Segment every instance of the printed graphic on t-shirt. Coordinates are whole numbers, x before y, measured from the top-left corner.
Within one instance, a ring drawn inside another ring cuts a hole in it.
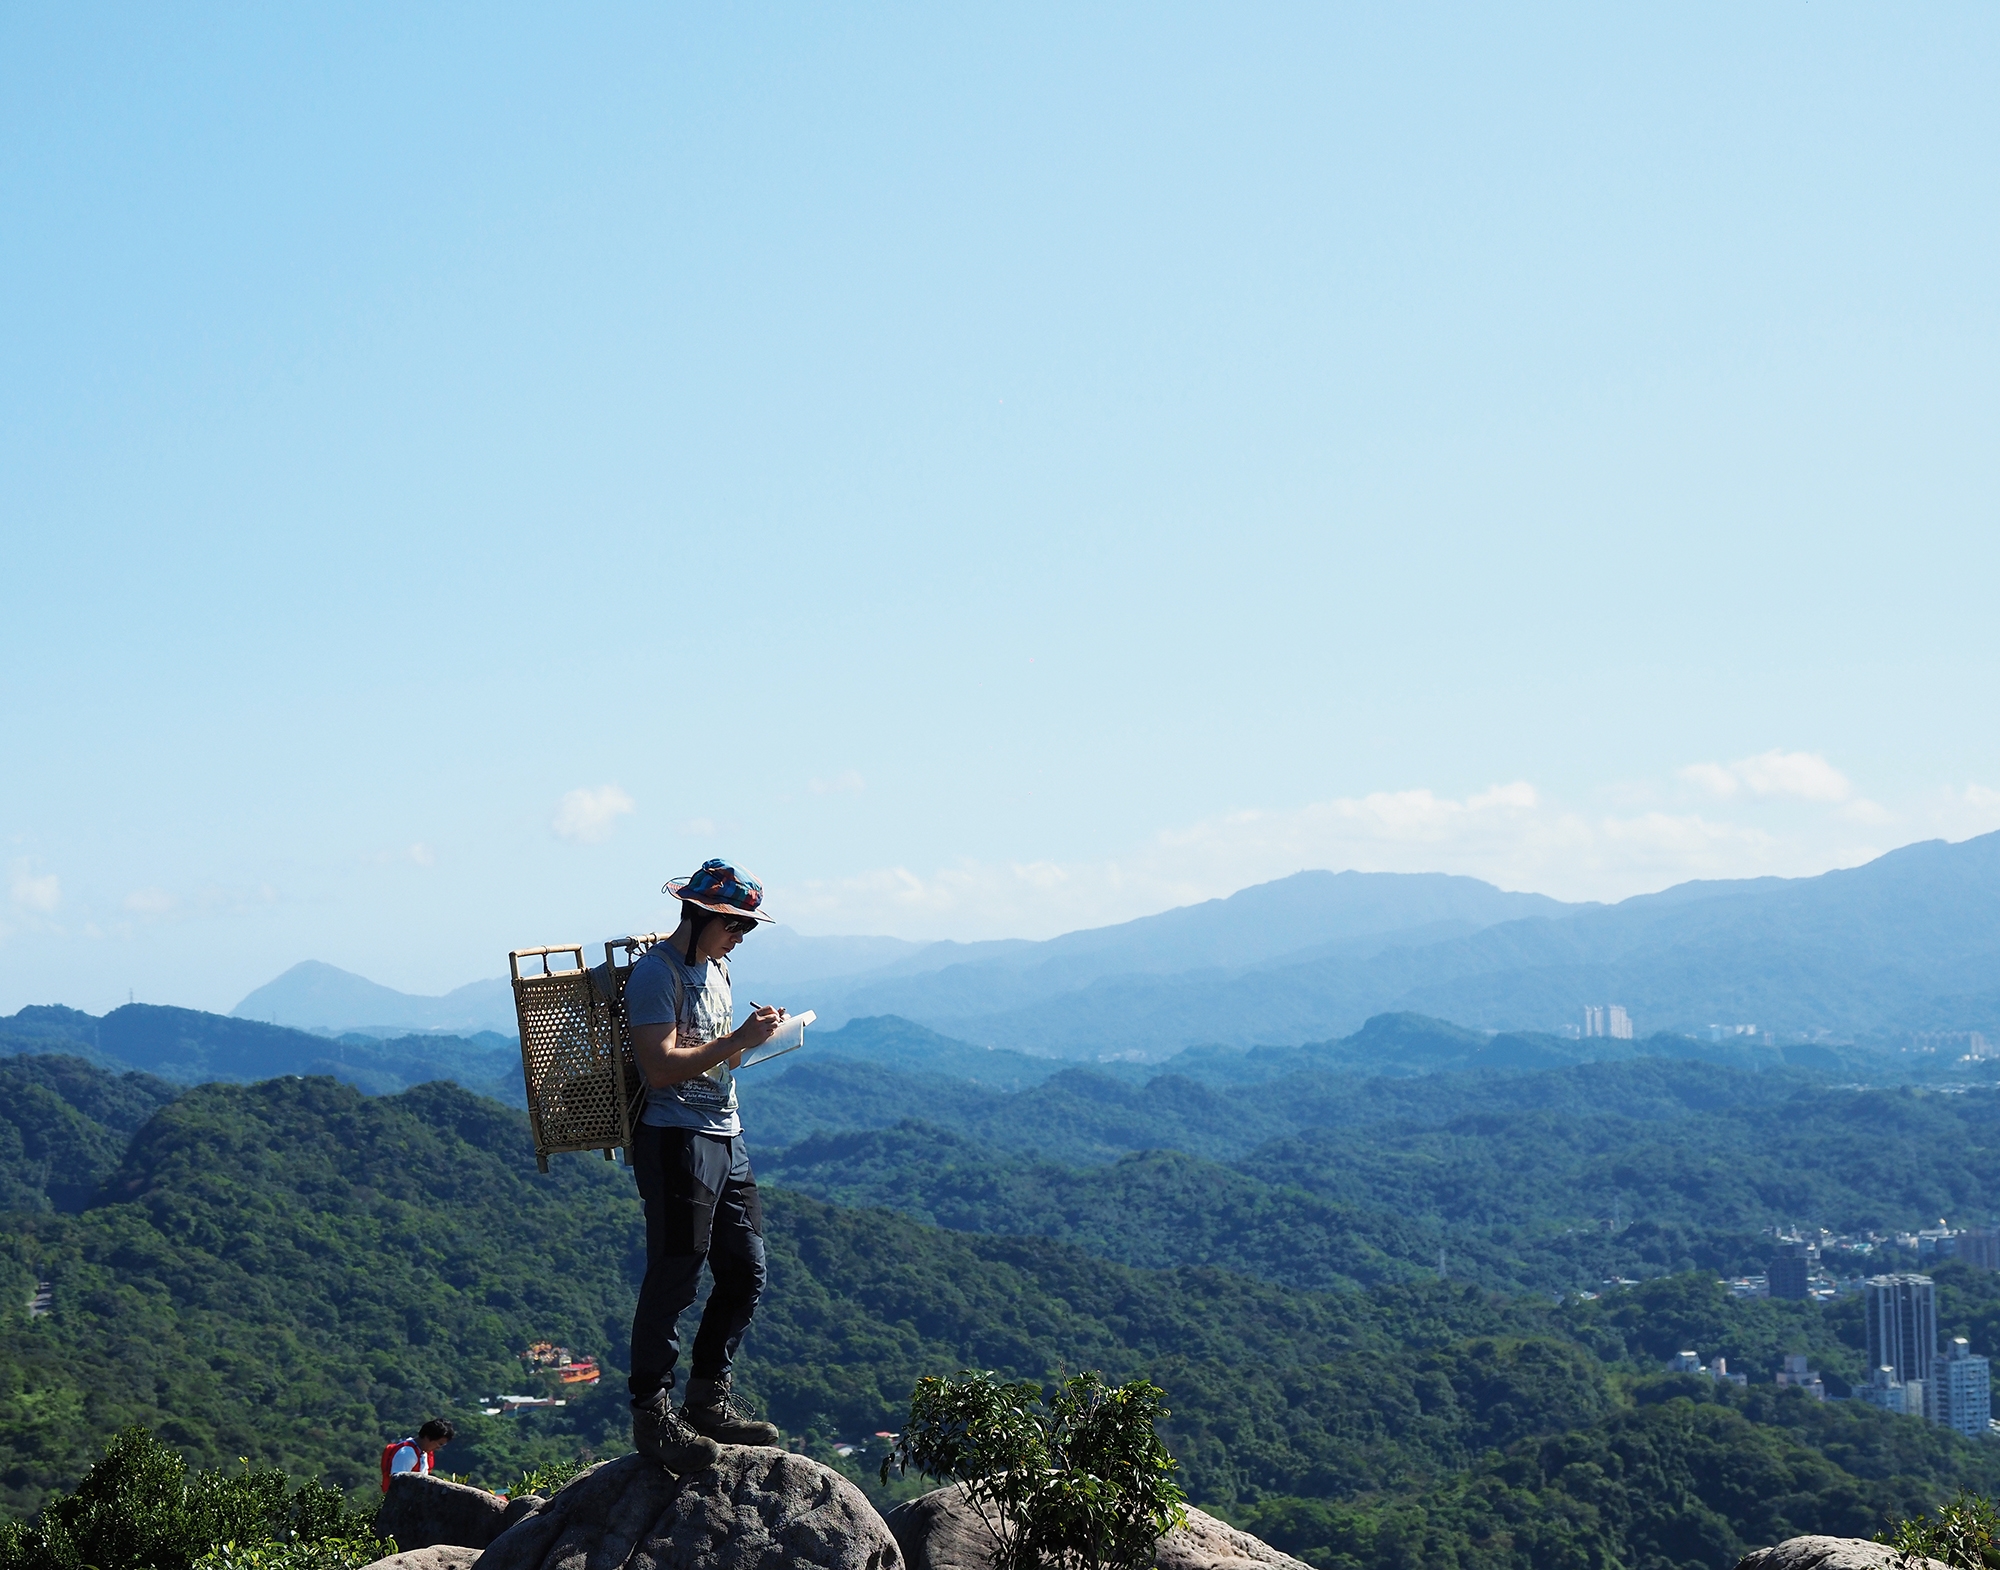
[[[690,967],[664,943],[648,951],[635,968],[625,990],[627,1017],[631,1024],[661,1024],[672,1018],[680,1044],[702,1046],[730,1033],[733,1022],[733,1003],[727,966],[713,962]],[[691,1116],[669,1117],[667,1121],[734,1133],[737,1103],[734,1077],[725,1060],[692,1079],[648,1090],[649,1107],[675,1104]],[[659,1115],[649,1115],[646,1122],[661,1122]]]

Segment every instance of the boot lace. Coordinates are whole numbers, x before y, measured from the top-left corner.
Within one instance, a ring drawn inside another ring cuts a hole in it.
[[[733,1390],[724,1390],[716,1406],[725,1417],[738,1422],[753,1422],[760,1421],[752,1410],[747,1407],[736,1395]]]

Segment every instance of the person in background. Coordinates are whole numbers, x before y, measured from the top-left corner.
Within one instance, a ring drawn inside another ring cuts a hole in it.
[[[447,1420],[433,1419],[425,1422],[414,1437],[391,1442],[384,1447],[381,1458],[381,1487],[386,1494],[393,1476],[409,1472],[426,1475],[432,1471],[436,1453],[455,1438],[455,1427]]]
[[[761,886],[724,861],[711,859],[685,880],[670,880],[661,891],[681,900],[682,920],[672,936],[649,949],[632,968],[623,995],[629,1040],[649,1090],[631,1156],[646,1221],[646,1270],[632,1327],[630,1384],[635,1449],[674,1472],[694,1470],[713,1462],[720,1444],[772,1445],[780,1438],[775,1425],[752,1418],[730,1394],[732,1362],[766,1283],[760,1200],[741,1131],[733,1071],[745,1053],[770,1039],[785,1011],[760,1005],[734,1030],[728,954],[764,920]],[[695,1299],[704,1262],[713,1283],[693,1344],[686,1400],[677,1412],[671,1402],[679,1351],[677,1318]]]

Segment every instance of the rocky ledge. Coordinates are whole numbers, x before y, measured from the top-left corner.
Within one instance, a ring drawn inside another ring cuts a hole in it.
[[[1949,1570],[1935,1559],[1903,1559],[1893,1548],[1869,1540],[1819,1536],[1799,1536],[1753,1552],[1740,1560],[1736,1570]]]
[[[896,1541],[861,1491],[838,1473],[803,1457],[772,1448],[726,1447],[714,1467],[678,1479],[634,1454],[602,1464],[579,1476],[548,1500],[503,1502],[487,1494],[507,1514],[528,1505],[474,1555],[470,1543],[449,1550],[458,1558],[424,1558],[447,1550],[430,1546],[379,1561],[370,1570],[620,1570],[630,1565],[648,1570],[782,1570],[805,1564],[832,1570],[904,1570]],[[452,1485],[426,1482],[392,1518],[387,1499],[377,1528],[410,1547],[393,1529],[395,1520],[418,1519],[427,1532],[449,1511],[466,1524],[452,1528],[475,1537],[494,1521],[491,1509],[475,1517],[470,1502],[434,1494]]]
[[[990,1532],[957,1485],[943,1488],[892,1509],[886,1519],[902,1551],[908,1570],[991,1570],[994,1545]],[[1163,1536],[1154,1547],[1157,1570],[1310,1570],[1304,1563],[1274,1549],[1260,1540],[1190,1506],[1186,1525]]]
[[[715,1467],[677,1479],[634,1455],[600,1464],[546,1500],[530,1495],[513,1501],[440,1480],[410,1476],[396,1478],[377,1518],[377,1529],[405,1550],[368,1570],[787,1570],[809,1565],[829,1570],[991,1570],[993,1540],[959,1488],[949,1486],[898,1507],[884,1520],[850,1481],[816,1462],[778,1449],[725,1447]],[[1157,1570],[1310,1570],[1300,1562],[1198,1510],[1189,1509],[1187,1524],[1162,1538],[1154,1551]],[[1772,1563],[1751,1570],[1878,1570],[1870,1564]]]

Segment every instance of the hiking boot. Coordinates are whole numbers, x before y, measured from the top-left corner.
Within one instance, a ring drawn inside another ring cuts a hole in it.
[[[681,1415],[696,1432],[724,1445],[774,1446],[779,1443],[780,1433],[776,1425],[753,1418],[731,1394],[729,1379],[726,1375],[717,1381],[691,1377]]]
[[[633,1443],[639,1454],[677,1475],[701,1470],[714,1463],[719,1455],[719,1447],[714,1440],[697,1433],[671,1405],[668,1390],[661,1389],[645,1402],[633,1404]]]

